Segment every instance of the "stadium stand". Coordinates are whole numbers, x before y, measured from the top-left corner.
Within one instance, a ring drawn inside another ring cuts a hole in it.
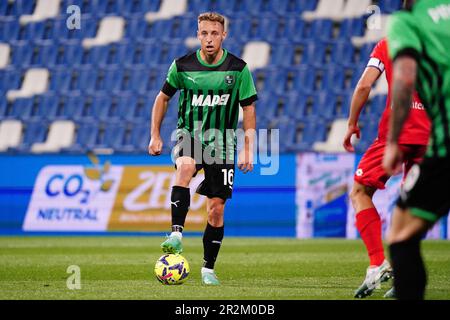
[[[352,93],[376,41],[384,36],[387,17],[401,6],[401,0],[209,0],[17,0],[0,2],[0,152],[84,152],[95,149],[107,149],[111,152],[146,152],[147,146],[151,105],[164,80],[172,59],[197,48],[200,44],[196,39],[196,18],[199,13],[211,10],[223,13],[227,18],[229,33],[224,45],[229,51],[244,58],[251,68],[259,94],[257,105],[258,128],[280,129],[283,135],[279,151],[288,152],[312,150],[315,142],[333,141],[333,124],[347,117]],[[355,148],[361,152],[376,135],[378,120],[384,108],[387,90],[385,79],[380,79],[374,89],[369,102],[361,115],[362,140]],[[163,122],[162,134],[168,142],[177,117],[176,96],[170,102],[167,118]],[[81,13],[80,29],[68,29],[66,23],[69,15],[66,11],[69,5],[78,5]],[[63,143],[52,138],[60,130],[72,132]],[[368,10],[369,5],[377,5],[381,15],[372,15]],[[169,152],[171,144],[166,142],[163,152]],[[67,125],[56,126],[59,120]]]

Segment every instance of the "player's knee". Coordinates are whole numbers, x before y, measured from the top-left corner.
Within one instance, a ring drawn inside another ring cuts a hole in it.
[[[196,164],[182,164],[179,166],[177,166],[177,169],[179,173],[177,179],[177,184],[188,184],[195,173],[196,170],[195,165]]]
[[[224,205],[220,203],[212,203],[209,208],[208,215],[208,220],[210,224],[214,227],[219,227],[223,225],[223,223]]]

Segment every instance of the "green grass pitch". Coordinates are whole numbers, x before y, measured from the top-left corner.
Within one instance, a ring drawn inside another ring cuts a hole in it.
[[[200,284],[200,272],[202,257],[202,242],[200,237],[184,237],[184,254],[190,263],[191,273],[186,283],[179,286],[165,286],[157,282],[153,274],[153,267],[158,257],[162,255],[159,245],[163,239],[159,237],[0,237],[0,299],[209,299],[353,299],[353,292],[363,280],[368,261],[362,242],[342,239],[323,239],[305,240],[270,238],[225,238],[216,266],[217,273],[222,283],[220,287],[205,287]],[[427,299],[450,299],[450,241],[438,241],[426,240],[422,245],[428,272]],[[69,265],[78,265],[81,270],[81,290],[69,290],[65,284],[69,275],[66,271]],[[391,286],[389,281],[367,299],[380,299]]]

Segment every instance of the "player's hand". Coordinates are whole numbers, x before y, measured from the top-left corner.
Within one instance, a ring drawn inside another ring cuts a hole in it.
[[[359,140],[360,136],[360,128],[357,126],[359,125],[349,125],[343,141],[343,146],[347,152],[353,152],[355,151],[353,146],[351,142],[351,137],[352,137],[354,133]]]
[[[399,144],[392,143],[388,143],[386,146],[383,159],[383,167],[386,172],[390,175],[394,175],[399,173],[402,169],[402,153],[398,145]]]
[[[148,149],[149,154],[155,156],[160,155],[162,150],[163,142],[161,138],[162,137],[157,136],[157,137],[152,136],[152,137],[149,144]]]
[[[248,172],[253,170],[253,153],[246,147],[239,153],[238,160],[238,167],[244,174]]]

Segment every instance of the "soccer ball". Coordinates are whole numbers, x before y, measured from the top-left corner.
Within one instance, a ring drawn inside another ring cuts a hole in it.
[[[168,285],[177,284],[181,284],[187,280],[190,270],[188,261],[184,257],[179,254],[165,254],[158,259],[154,269],[157,280],[164,284]]]

